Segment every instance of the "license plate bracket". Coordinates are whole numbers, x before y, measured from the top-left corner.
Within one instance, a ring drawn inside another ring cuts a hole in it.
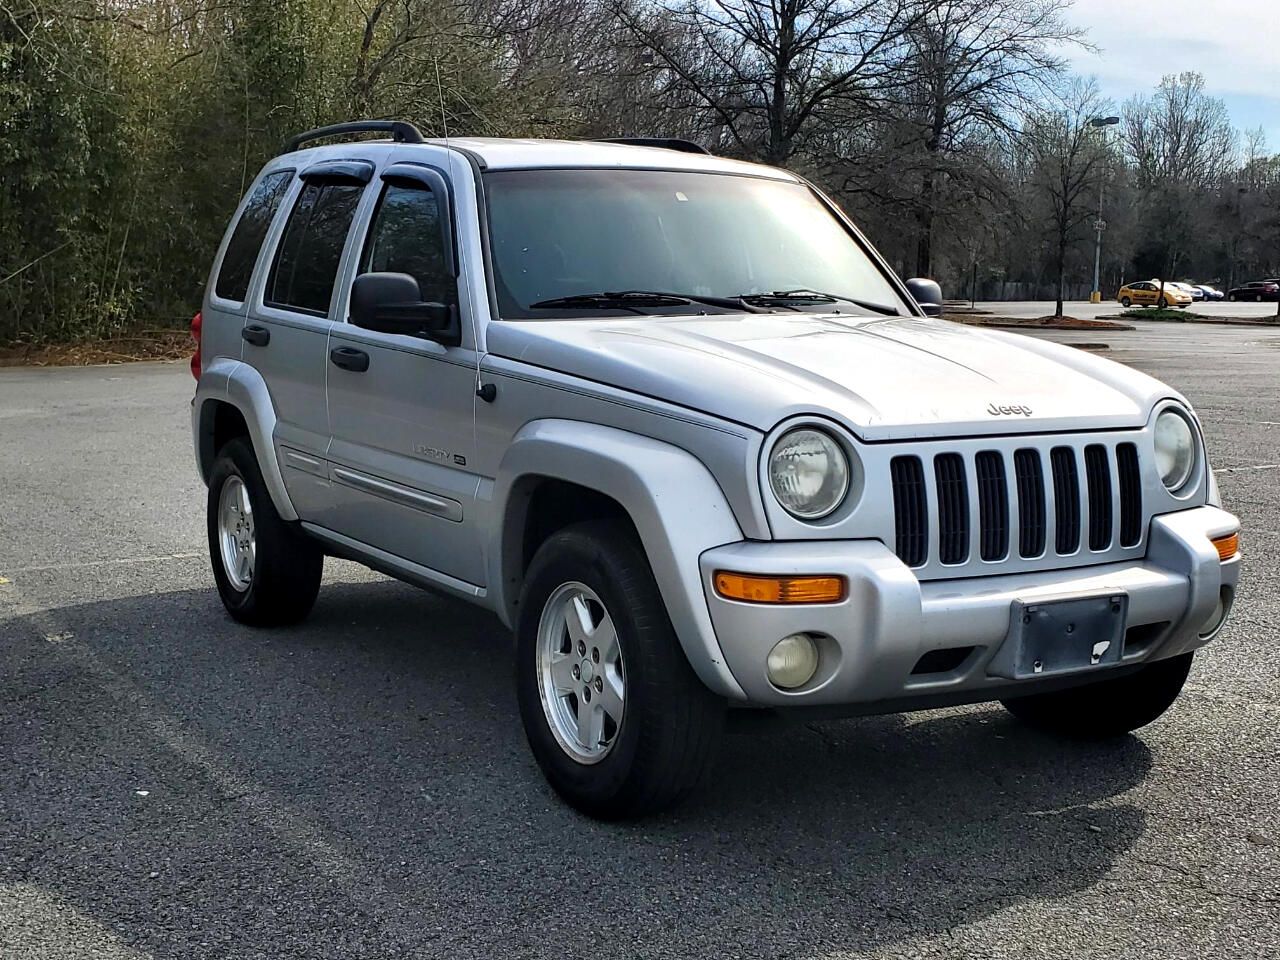
[[[1018,680],[1056,676],[1094,669],[1118,663],[1122,656],[1128,604],[1128,594],[1118,592],[1038,600],[1014,600],[1011,604],[1009,633],[988,670],[992,675]]]

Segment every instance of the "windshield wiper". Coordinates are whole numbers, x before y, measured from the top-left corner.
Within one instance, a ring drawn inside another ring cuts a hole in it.
[[[807,289],[794,289],[765,293],[747,294],[737,298],[745,303],[763,306],[774,305],[793,305],[799,303],[809,303],[813,304],[843,302],[849,303],[869,311],[887,316],[901,316],[900,312],[891,306],[835,294],[826,293]]]
[[[627,309],[640,313],[639,307],[685,306],[694,303],[712,306],[736,312],[743,312],[743,303],[737,298],[723,298],[684,293],[675,293],[659,291],[625,290],[573,295],[543,300],[530,304],[530,309],[577,308],[589,308],[593,307]]]

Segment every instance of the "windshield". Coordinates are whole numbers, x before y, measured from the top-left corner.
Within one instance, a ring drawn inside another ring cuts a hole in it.
[[[628,169],[497,170],[486,175],[491,248],[500,314],[505,320],[562,316],[706,312],[709,303],[636,296],[636,291],[734,301],[726,309],[736,308],[737,297],[789,293],[789,297],[770,297],[766,305],[784,310],[796,291],[820,292],[834,299],[823,308],[860,313],[872,312],[850,301],[884,305],[890,313],[909,313],[888,280],[806,185],[735,175]],[[628,299],[594,296],[606,293],[631,292]],[[800,298],[806,311],[813,309],[813,298]],[[555,302],[576,297],[571,304]]]

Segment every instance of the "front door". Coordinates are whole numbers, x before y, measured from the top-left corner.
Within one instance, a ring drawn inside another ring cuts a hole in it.
[[[423,300],[456,305],[462,313],[463,344],[449,347],[420,337],[375,332],[340,321],[331,328],[328,401],[332,438],[329,453],[333,505],[324,524],[332,530],[457,581],[461,589],[484,584],[483,562],[474,515],[479,477],[474,471],[474,405],[477,361],[466,304],[459,303],[457,278],[446,264],[458,262],[442,248],[439,205],[449,203],[446,160],[415,147],[415,156],[438,167],[417,167],[422,176],[415,176],[413,163],[388,166],[379,185],[380,195],[355,273],[399,272],[416,278]]]

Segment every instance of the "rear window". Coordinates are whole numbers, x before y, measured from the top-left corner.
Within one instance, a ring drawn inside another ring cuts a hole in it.
[[[215,285],[215,292],[218,297],[239,302],[245,299],[252,274],[262,243],[293,175],[291,170],[271,174],[263,178],[252,192],[236,225],[226,250]]]
[[[268,282],[265,300],[270,305],[323,316],[327,314],[344,246],[364,186],[357,184],[316,181],[305,184],[287,223]]]

